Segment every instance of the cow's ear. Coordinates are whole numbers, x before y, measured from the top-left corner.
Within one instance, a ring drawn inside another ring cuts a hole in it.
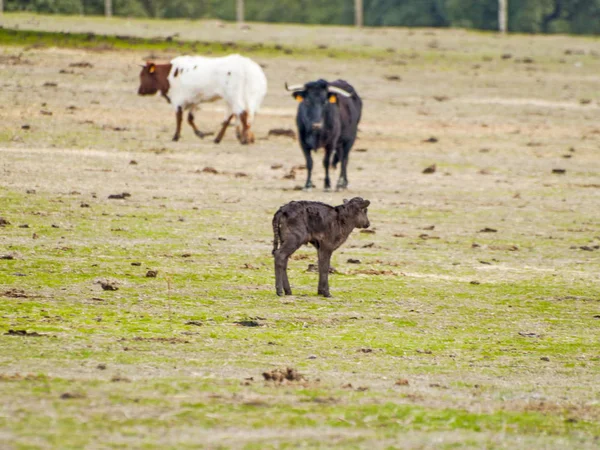
[[[304,97],[303,93],[299,92],[294,92],[292,95],[293,98],[298,102],[302,102],[304,98]]]
[[[329,103],[335,104],[336,102],[337,104],[337,95],[333,93],[329,93],[328,96]]]
[[[150,74],[154,73],[156,69],[156,67],[154,63],[150,63],[148,66],[148,70]]]

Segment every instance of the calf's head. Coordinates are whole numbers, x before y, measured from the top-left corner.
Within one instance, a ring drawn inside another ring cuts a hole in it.
[[[297,113],[297,120],[304,130],[307,143],[313,148],[316,148],[317,142],[317,138],[324,125],[324,121],[327,111],[337,103],[337,96],[341,95],[349,97],[351,94],[335,86],[330,85],[326,80],[321,79],[307,83],[303,85],[295,85],[289,86],[285,84],[286,89],[292,92],[292,96],[296,101],[300,102]]]
[[[344,199],[344,203],[342,206],[346,220],[351,220],[355,227],[360,228],[368,228],[370,225],[369,219],[367,214],[368,212],[368,207],[370,204],[370,200],[365,200],[360,197],[355,197],[349,201]]]
[[[164,64],[158,65],[152,62],[147,62],[145,66],[142,66],[142,69],[140,73],[140,85],[138,89],[138,95],[155,95],[159,90],[166,94],[169,89],[168,74],[171,68],[171,64]]]

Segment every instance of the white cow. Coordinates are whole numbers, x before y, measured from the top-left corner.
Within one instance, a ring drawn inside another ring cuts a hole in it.
[[[206,135],[195,127],[193,112],[204,102],[211,102],[221,98],[225,100],[228,108],[220,131],[215,139],[216,144],[221,141],[230,122],[235,116],[237,123],[237,136],[242,144],[254,143],[254,135],[250,129],[253,119],[263,100],[267,89],[267,80],[260,66],[249,58],[235,54],[224,57],[179,56],[175,58],[168,64],[156,64],[148,61],[140,73],[140,84],[138,95],[152,95],[158,92],[169,101],[176,111],[177,126],[173,140],[177,141],[180,136],[183,111],[188,110],[188,122],[194,130],[195,134],[201,138]]]

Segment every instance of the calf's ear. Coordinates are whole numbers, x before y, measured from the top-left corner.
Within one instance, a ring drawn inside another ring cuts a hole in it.
[[[293,98],[298,102],[302,102],[304,98],[304,97],[303,93],[299,92],[294,92],[292,95]]]
[[[332,93],[329,93],[328,96],[328,101],[333,104],[337,103],[337,95]]]
[[[366,208],[370,205],[370,201],[368,200],[364,200],[363,204],[363,208]]]
[[[149,63],[148,66],[148,70],[150,74],[154,73],[156,69],[156,65],[153,63]]]
[[[348,200],[347,199],[343,199],[343,203],[346,204],[348,203]]]

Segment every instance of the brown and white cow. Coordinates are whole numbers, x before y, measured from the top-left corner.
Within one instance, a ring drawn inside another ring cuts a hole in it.
[[[188,111],[187,120],[197,136],[202,138],[206,135],[197,128],[194,122],[194,113],[201,103],[224,99],[227,105],[227,111],[221,128],[215,140],[216,144],[221,141],[230,122],[235,117],[238,125],[237,136],[242,144],[254,143],[254,137],[251,128],[255,114],[260,107],[266,93],[267,80],[260,66],[249,58],[235,54],[224,57],[214,58],[195,56],[185,56],[177,57],[167,64],[158,64],[148,61],[140,73],[139,95],[154,95],[159,92],[173,107],[176,113],[176,130],[173,140],[178,141],[181,135],[181,126],[184,110]]]

